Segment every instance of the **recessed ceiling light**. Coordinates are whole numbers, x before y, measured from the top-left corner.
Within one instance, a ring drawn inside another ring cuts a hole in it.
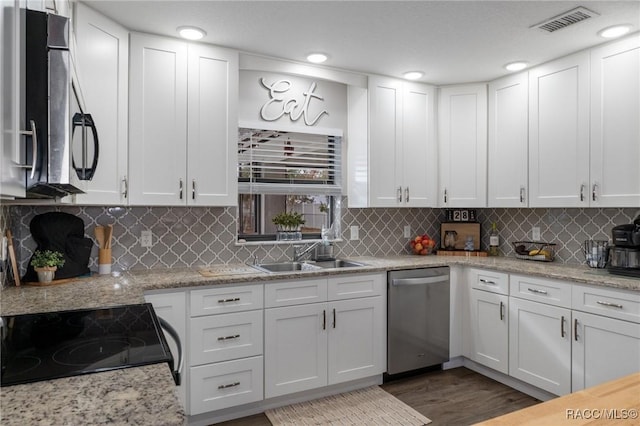
[[[403,77],[408,80],[417,80],[423,77],[424,75],[424,73],[419,71],[411,71],[403,74]]]
[[[320,53],[312,53],[307,56],[307,60],[310,62],[315,63],[321,63],[325,62],[328,58],[326,54]]]
[[[199,28],[191,26],[184,26],[176,28],[181,37],[190,40],[197,40],[201,39],[206,35],[205,31]]]
[[[619,37],[629,32],[632,26],[629,25],[618,25],[606,28],[597,33],[598,35],[604,38],[614,38]]]
[[[528,63],[523,61],[516,61],[518,62],[514,62],[507,64],[504,66],[507,70],[512,71],[518,71],[522,70],[527,67]]]

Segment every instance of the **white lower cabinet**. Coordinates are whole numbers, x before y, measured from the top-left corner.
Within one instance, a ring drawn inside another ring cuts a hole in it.
[[[571,333],[570,329],[571,309],[564,308],[511,297],[509,303],[509,375],[524,381],[556,395],[563,395],[571,392]]]
[[[509,299],[507,295],[499,294],[471,288],[470,298],[471,324],[471,357],[474,361],[508,375],[508,355],[509,351],[508,340],[508,306]]]
[[[574,311],[573,315],[572,366],[572,388],[573,392],[640,371],[640,324]]]
[[[385,274],[374,275],[348,276],[327,279],[319,288],[320,298],[326,298],[328,289],[342,289],[338,291],[328,291],[336,297],[345,297],[350,293],[356,295],[364,293],[370,297],[355,297],[350,299],[272,308],[265,309],[265,398],[269,398],[382,374],[385,348],[384,334],[386,311],[382,293],[385,280]],[[279,293],[287,286],[294,294],[298,288],[308,291],[309,282],[277,283]],[[267,301],[271,300],[267,284]]]

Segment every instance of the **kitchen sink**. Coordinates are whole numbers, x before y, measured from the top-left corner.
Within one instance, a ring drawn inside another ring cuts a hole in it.
[[[367,266],[363,264],[349,260],[339,259],[328,261],[318,261],[313,264],[322,268],[343,268],[356,267]]]
[[[333,268],[343,268],[367,266],[363,264],[349,260],[339,259],[329,261],[307,262],[295,262],[291,261],[287,262],[266,263],[251,265],[255,268],[264,272],[272,273],[287,272],[308,271]]]
[[[304,262],[280,262],[278,263],[268,263],[252,265],[255,268],[264,272],[274,273],[281,272],[289,272],[304,271],[317,270],[321,268],[315,264]]]

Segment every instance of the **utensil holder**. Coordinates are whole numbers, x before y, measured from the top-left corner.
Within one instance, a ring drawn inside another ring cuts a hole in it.
[[[607,240],[586,240],[583,245],[583,251],[585,259],[587,265],[593,268],[604,268],[607,264],[609,249]]]
[[[105,248],[107,249],[100,248],[98,255],[98,273],[102,275],[111,273],[112,257],[111,248]]]

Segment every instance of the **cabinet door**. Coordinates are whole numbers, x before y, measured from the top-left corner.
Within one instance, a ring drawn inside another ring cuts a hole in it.
[[[640,120],[640,78],[640,35],[636,34],[630,38],[591,50],[591,170],[590,205],[600,207],[636,207],[640,205]]]
[[[326,329],[329,323],[325,304],[306,305],[267,309],[265,311],[265,398],[269,398],[324,386],[327,384],[327,333]]]
[[[522,73],[494,81],[489,84],[488,141],[488,207],[527,207],[528,173],[528,73]]]
[[[132,142],[129,147],[129,182],[130,204],[141,205],[185,205],[187,195],[186,169],[187,71],[187,44],[172,39],[140,34],[131,34],[130,72],[129,138]]]
[[[470,297],[471,339],[471,356],[474,361],[506,374],[509,374],[508,363],[508,296],[479,290],[472,288]]]
[[[402,110],[402,82],[394,79],[371,76],[369,80],[369,145],[369,174],[370,178],[369,191],[369,199],[370,207],[395,207],[401,204],[403,187],[399,184],[400,178],[397,172],[401,168]]]
[[[0,103],[0,195],[8,197],[25,197],[25,170],[18,166],[27,162],[21,153],[25,143],[31,143],[31,139],[20,135],[18,130],[27,130],[20,113],[20,88],[21,84],[20,59],[20,24],[19,1],[4,2],[0,10],[0,19],[2,23],[2,31],[0,31],[0,81],[2,96]]]
[[[382,364],[385,348],[385,343],[383,339],[383,318],[386,313],[382,303],[382,297],[373,297],[333,302],[329,304],[327,325],[329,329],[328,354],[328,384],[334,384],[381,374],[385,369]]]
[[[435,91],[433,87],[414,83],[404,82],[403,87],[402,148],[402,162],[399,171],[403,188],[403,206],[410,207],[434,207],[438,204],[436,198],[437,190],[437,156],[435,144]]]
[[[78,80],[84,102],[85,112],[90,113],[96,122],[99,140],[99,163],[91,181],[82,181],[85,185],[85,194],[76,195],[76,202],[81,204],[120,205],[127,202],[126,195],[128,132],[128,31],[123,27],[82,4],[77,3],[75,29],[77,43],[75,57]],[[74,158],[81,159],[80,144],[74,147]],[[91,152],[88,159],[94,158]]]
[[[529,207],[588,207],[589,192],[589,52],[581,52],[530,70],[529,75],[529,199]]]
[[[231,50],[198,44],[189,44],[188,53],[189,58],[188,73],[188,162],[187,171],[188,189],[187,204],[206,206],[235,206],[237,202],[237,151],[236,147],[237,135],[238,69],[238,53]]]
[[[509,301],[509,375],[557,395],[563,395],[571,392],[571,333],[570,328],[571,310],[563,308],[511,297]]]
[[[572,355],[573,359],[572,370],[572,392],[586,388],[636,372],[640,371],[640,326],[637,324],[596,315],[573,311],[573,328]]]
[[[486,174],[487,160],[487,90],[486,85],[467,85],[461,86],[440,88],[439,124],[440,182],[439,205],[445,207],[486,207],[486,196],[487,178]]]
[[[175,329],[179,336],[181,341],[181,348],[183,357],[186,353],[186,296],[185,292],[171,292],[167,293],[145,294],[145,301],[152,304],[157,316],[162,318],[170,324]],[[177,393],[182,406],[186,408],[186,391],[188,375],[185,361],[181,373],[182,384],[177,387]],[[173,339],[165,332],[165,336],[176,365],[178,361],[178,352],[177,347]]]

